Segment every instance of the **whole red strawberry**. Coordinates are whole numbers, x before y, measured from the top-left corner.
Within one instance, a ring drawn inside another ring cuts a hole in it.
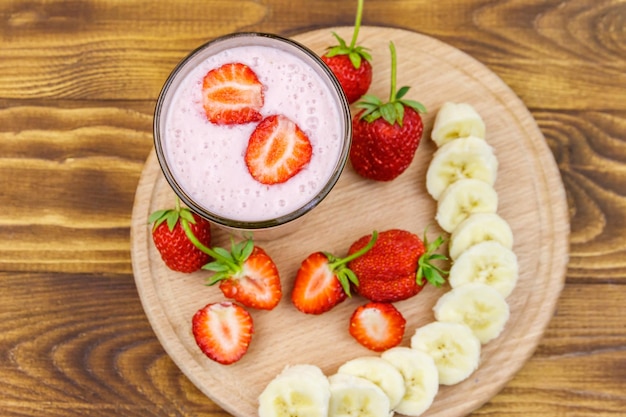
[[[179,272],[190,273],[198,270],[210,260],[210,256],[202,251],[194,244],[194,239],[205,245],[210,245],[211,237],[210,222],[192,212],[188,209],[180,206],[180,202],[177,198],[175,209],[158,210],[149,216],[149,223],[153,223],[152,232],[153,241],[162,259],[169,268]],[[185,231],[186,227],[192,236]]]
[[[408,91],[410,87],[405,86],[396,91],[396,56],[394,43],[390,43],[392,60],[391,69],[391,93],[387,104],[375,96],[365,95],[361,101],[357,103],[355,107],[363,109],[353,117],[353,137],[350,155],[350,159],[353,167],[357,173],[366,178],[381,181],[389,181],[394,179],[406,170],[412,161],[423,134],[423,123],[420,113],[426,112],[425,107],[419,102],[403,98]]]
[[[338,258],[327,252],[315,252],[311,254],[302,262],[295,279],[292,294],[292,301],[295,307],[303,313],[312,314],[321,314],[328,311],[351,295],[350,286],[359,284],[356,276],[346,265],[346,264],[367,252],[374,244],[377,238],[377,232],[374,231],[370,240],[366,245],[345,258]]]
[[[211,255],[216,260],[203,266],[203,269],[215,272],[207,281],[207,285],[214,285],[219,283],[219,287],[225,297],[233,299],[247,307],[266,310],[271,310],[278,304],[282,296],[282,288],[279,273],[275,264],[268,254],[261,248],[255,245],[251,239],[238,243],[232,242],[231,251],[221,248],[203,248],[205,252]]]
[[[355,24],[351,44],[348,46],[345,41],[340,36],[333,32],[333,36],[337,39],[339,45],[329,47],[326,52],[321,58],[328,66],[332,71],[338,80],[350,104],[354,103],[368,91],[372,81],[372,75],[371,56],[366,48],[356,45],[360,26],[363,7],[363,0],[359,0]]]
[[[424,236],[424,241],[414,234],[408,231],[399,229],[391,229],[380,233],[374,246],[364,255],[350,262],[348,266],[356,274],[360,284],[355,287],[355,291],[362,296],[372,301],[379,302],[395,302],[409,298],[419,293],[425,285],[424,278],[433,285],[440,286],[445,282],[443,276],[446,272],[432,264],[432,260],[445,260],[446,256],[435,253],[444,240],[440,237],[430,244]],[[349,253],[357,252],[369,242],[370,236],[364,236],[355,242],[349,249]]]

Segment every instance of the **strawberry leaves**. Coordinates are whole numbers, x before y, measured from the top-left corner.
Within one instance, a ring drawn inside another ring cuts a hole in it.
[[[336,33],[332,31],[332,34],[337,40],[339,44],[328,49],[325,55],[329,57],[340,55],[347,55],[355,68],[359,70],[363,59],[369,61],[373,60],[369,52],[369,48],[354,45],[354,37],[351,45],[347,45],[344,39],[343,39]],[[358,33],[358,29],[356,29],[354,33]]]
[[[207,281],[207,285],[211,286],[222,280],[228,279],[232,276],[240,272],[244,263],[251,255],[254,248],[254,244],[252,240],[248,240],[236,243],[231,240],[231,251],[218,247],[212,248],[213,256],[216,260],[203,266],[202,269],[215,272]]]
[[[439,287],[445,283],[444,275],[449,273],[431,262],[437,260],[444,261],[448,259],[445,255],[437,253],[435,252],[444,242],[443,236],[439,236],[433,242],[429,242],[425,231],[423,240],[425,248],[424,254],[419,258],[416,276],[417,283],[421,286],[425,284],[424,279],[432,285]]]
[[[180,205],[180,201],[177,197],[175,209],[164,209],[153,212],[148,219],[148,223],[153,224],[153,230],[155,229],[164,222],[167,222],[168,230],[173,231],[179,220],[183,220],[194,225],[196,223],[190,210]]]
[[[361,46],[357,46],[356,44],[361,23],[363,7],[363,0],[359,0],[358,4],[353,33],[350,45],[336,33],[332,31],[332,35],[338,40],[339,45],[329,47],[326,53],[326,57],[331,57],[339,55],[347,55],[355,69],[359,69],[363,59],[370,61],[372,60],[367,48]]]
[[[390,41],[391,61],[391,83],[390,94],[388,102],[384,102],[376,96],[367,94],[362,97],[361,101],[357,102],[355,106],[360,109],[364,110],[360,117],[370,123],[382,117],[385,121],[391,125],[397,123],[400,127],[403,124],[405,107],[409,107],[420,113],[426,113],[426,109],[424,105],[417,101],[404,98],[410,87],[405,85],[396,91],[396,80],[397,64],[396,51],[394,43]]]

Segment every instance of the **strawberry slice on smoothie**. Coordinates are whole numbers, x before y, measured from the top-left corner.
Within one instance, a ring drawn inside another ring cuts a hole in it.
[[[221,125],[230,124],[240,124],[261,121],[262,117],[260,111],[264,103],[263,86],[256,74],[250,67],[241,63],[228,63],[210,71],[204,76],[202,89],[203,105],[207,117],[210,122]]]
[[[245,161],[251,176],[261,183],[269,185],[283,183],[287,181],[303,169],[310,161],[312,154],[312,146],[309,139],[296,123],[283,115],[271,115],[262,120],[256,127],[249,140],[245,156]]]

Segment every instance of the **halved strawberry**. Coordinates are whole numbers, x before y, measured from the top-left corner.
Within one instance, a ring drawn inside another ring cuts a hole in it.
[[[195,313],[192,319],[192,331],[197,344],[204,354],[213,360],[223,364],[231,364],[237,361],[247,352],[253,333],[253,323],[250,314],[242,307],[231,302],[220,302],[207,305]]]
[[[308,256],[302,263],[300,268],[297,273],[292,294],[292,301],[295,307],[302,312],[309,314],[320,314],[327,311],[347,298],[347,292],[342,288],[342,284],[329,266],[329,259],[323,252],[315,252]],[[347,288],[349,291],[349,283]]]
[[[315,252],[308,256],[302,263],[297,273],[292,294],[292,301],[295,307],[302,312],[309,314],[321,314],[328,311],[351,295],[350,290],[351,284],[358,285],[358,280],[355,274],[345,264],[364,254],[373,246],[377,238],[377,232],[374,231],[369,243],[356,252],[347,257],[340,259],[329,253],[323,252]]]
[[[202,91],[204,110],[209,121],[216,124],[237,124],[253,122],[259,122],[262,118],[260,111],[264,103],[263,86],[256,74],[250,67],[241,63],[228,63],[210,71],[204,76]]]
[[[312,146],[309,139],[296,123],[283,115],[271,115],[262,120],[256,127],[249,140],[245,156],[245,161],[251,175],[259,182],[270,185],[285,182],[302,170],[310,161],[312,154]]]
[[[371,302],[357,308],[351,317],[350,322],[349,332],[360,344],[369,349],[378,352],[384,351],[400,344],[404,335],[406,320],[402,315],[392,304],[384,303]]]
[[[211,254],[215,261],[204,265],[203,269],[216,272],[213,276],[209,278],[207,285],[213,285],[219,282],[219,287],[225,297],[233,299],[248,307],[267,310],[273,309],[279,302],[282,296],[282,288],[278,270],[272,259],[262,248],[255,246],[251,239],[237,244],[233,242],[230,252],[222,248],[207,249],[207,253]]]

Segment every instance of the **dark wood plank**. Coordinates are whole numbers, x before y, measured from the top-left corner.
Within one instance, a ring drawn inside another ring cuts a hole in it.
[[[171,3],[139,1],[119,3],[109,2],[34,2],[27,5],[11,3],[0,6],[0,13],[7,21],[1,32],[5,41],[0,52],[0,97],[13,98],[129,99],[155,99],[167,74],[190,50],[217,36],[235,31],[256,30],[292,35],[316,27],[353,24],[354,3],[323,0],[305,7],[297,3],[215,1],[209,7],[201,2],[186,1]],[[626,108],[626,90],[614,86],[626,84],[626,69],[621,42],[624,35],[621,20],[623,2],[618,0],[598,2],[571,1],[562,6],[562,2],[553,0],[535,5],[520,2],[469,2],[454,0],[430,3],[399,1],[390,6],[389,1],[367,1],[362,24],[407,28],[435,36],[467,52],[487,65],[505,80],[531,108],[586,109]],[[206,24],[214,16],[220,16],[216,24]],[[567,100],[561,99],[564,92],[569,95]],[[329,33],[329,45],[335,41]]]
[[[0,276],[0,356],[1,391],[0,408],[5,416],[108,416],[113,415],[136,416],[227,416],[193,386],[172,362],[154,336],[135,291],[132,275],[9,274],[3,272]],[[589,291],[588,285],[571,284],[566,287],[557,312],[536,354],[502,392],[473,415],[567,414],[573,403],[581,415],[613,416],[619,414],[626,404],[626,395],[623,390],[624,368],[616,365],[626,360],[626,336],[620,326],[623,322],[623,304],[620,285],[594,285],[594,291]]]
[[[572,282],[590,281],[626,284],[626,225],[624,218],[626,211],[626,196],[623,191],[626,180],[626,143],[623,136],[626,131],[626,113],[593,111],[585,112],[565,112],[541,111],[534,114],[555,156],[568,196],[571,229],[570,242],[570,261],[568,267],[568,280]]]
[[[215,416],[226,415],[187,380],[166,354],[154,335],[144,314],[137,296],[132,276],[126,275],[95,276],[91,275],[0,273],[0,353],[0,390],[0,408],[3,416],[109,416],[113,415],[136,416],[159,416],[166,415],[189,416]]]
[[[5,208],[0,214],[0,263],[4,270],[38,270],[80,272],[130,272],[129,238],[130,216],[137,184],[146,157],[152,146],[152,103],[93,103],[83,107],[44,104],[40,105],[19,105],[0,109],[0,140],[2,147],[0,158],[0,205]]]

